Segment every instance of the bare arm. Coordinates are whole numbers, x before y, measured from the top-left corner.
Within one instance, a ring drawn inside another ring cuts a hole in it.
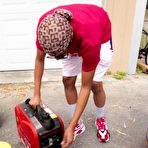
[[[34,106],[39,105],[41,102],[41,91],[40,93],[41,86],[41,82],[43,74],[44,68],[44,63],[45,55],[42,51],[38,50],[37,51],[35,62],[34,78],[34,95],[30,102],[31,105]]]
[[[37,55],[36,56],[35,63],[34,78],[34,86],[35,84],[34,92],[34,96],[36,96],[40,97],[40,91],[41,85],[41,81],[44,69],[44,62],[45,54],[39,50],[37,50]]]

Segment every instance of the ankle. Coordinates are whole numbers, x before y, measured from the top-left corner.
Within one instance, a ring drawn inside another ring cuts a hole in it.
[[[96,118],[97,119],[104,118],[106,116],[101,116],[97,115]]]

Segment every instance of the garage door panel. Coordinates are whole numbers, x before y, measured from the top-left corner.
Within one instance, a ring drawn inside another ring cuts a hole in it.
[[[27,10],[28,7],[28,3],[27,5],[26,0],[19,0],[21,1],[17,0],[13,1],[15,0],[7,0],[5,3],[5,0],[4,1],[0,3],[0,14],[14,14],[18,12],[20,12],[17,14],[22,13],[23,13],[27,11],[28,9]]]
[[[50,5],[54,3],[58,4],[59,2],[60,4],[60,0],[32,0],[32,4],[41,4],[39,5],[46,4],[50,4]]]
[[[44,12],[46,12],[55,7],[59,5],[59,1],[55,2],[57,1],[53,1],[49,2],[47,1],[41,2],[43,1],[38,1],[34,0],[32,3],[32,4],[28,11],[32,12],[36,12],[40,15],[37,16],[41,16]],[[42,8],[41,6],[42,4]]]
[[[1,0],[0,3],[2,5],[12,5],[21,4],[25,4],[26,2],[26,0],[10,0],[12,1],[8,0]]]
[[[34,61],[34,57],[32,56],[35,56],[31,54],[30,50],[25,49],[23,50],[12,50],[14,51],[8,50],[4,53],[7,54],[6,60],[8,61],[6,62],[13,64],[13,63],[17,63],[19,60],[19,63],[26,63],[30,61],[31,63],[33,59]]]
[[[2,43],[5,49],[8,50],[13,50],[18,49],[22,50],[20,49],[24,50],[24,48],[29,49],[34,42],[30,39],[29,35],[27,36],[12,36],[14,37],[8,36],[4,37],[3,42],[4,43]]]
[[[2,26],[4,34],[3,33],[4,37],[8,35],[12,36],[12,35],[16,36],[14,35],[21,35],[19,36],[29,34],[29,32],[28,27],[29,29],[28,22],[29,20],[25,18],[20,18],[22,19],[18,18],[12,18],[10,19],[9,19],[5,20],[7,19],[2,20]]]
[[[0,61],[0,69],[5,62],[5,58],[4,54],[5,56],[4,50],[0,50],[0,58],[1,56]]]
[[[23,64],[25,63],[6,63],[4,64],[0,67],[0,71],[6,71],[17,70],[26,70],[33,69],[34,65],[33,63],[28,63],[30,62]],[[16,68],[14,70],[14,67],[18,67]],[[25,69],[24,68],[25,65]]]

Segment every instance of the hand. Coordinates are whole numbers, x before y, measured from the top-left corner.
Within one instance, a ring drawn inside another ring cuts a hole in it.
[[[42,106],[42,102],[40,97],[35,97],[31,98],[31,100],[29,102],[29,103],[35,110],[36,106],[40,105],[38,106]]]
[[[73,142],[74,136],[74,129],[73,129],[69,127],[68,127],[65,132],[64,135],[63,139],[61,143],[62,148],[66,148]]]

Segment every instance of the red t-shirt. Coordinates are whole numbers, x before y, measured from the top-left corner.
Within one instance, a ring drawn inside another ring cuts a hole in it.
[[[83,60],[82,66],[82,70],[84,71],[88,71],[95,70],[95,69],[97,65],[100,60],[100,50],[101,44],[102,44],[108,41],[111,37],[111,24],[109,18],[107,14],[103,9],[103,8],[93,5],[87,4],[74,4],[70,5],[60,6],[49,11],[42,15],[40,19],[39,18],[38,26],[45,17],[50,14],[54,12],[54,10],[59,8],[63,8],[72,12],[73,16],[73,17],[70,23],[73,29],[74,37],[73,35],[73,40],[70,46],[69,53],[72,56],[81,56]],[[43,51],[42,47],[40,45],[37,37],[36,41],[36,45],[39,50]]]

